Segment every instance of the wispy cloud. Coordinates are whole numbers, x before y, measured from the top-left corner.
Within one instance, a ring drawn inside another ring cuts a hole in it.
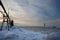
[[[33,25],[42,25],[46,22],[48,22],[48,20],[57,19],[57,15],[56,17],[57,11],[56,12],[57,8],[56,10],[55,0],[5,0],[7,1],[3,0],[4,3],[7,4],[5,6],[9,5],[8,6],[8,7],[10,11],[10,15],[12,15],[15,19],[20,20],[20,21],[23,25],[24,24],[30,25],[28,24]],[[5,1],[6,2],[4,2],[4,1]],[[52,22],[51,21],[51,23],[52,23]],[[54,24],[54,23],[53,22],[53,24]]]

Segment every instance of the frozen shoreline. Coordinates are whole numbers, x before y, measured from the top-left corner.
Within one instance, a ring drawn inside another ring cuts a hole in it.
[[[18,28],[18,27],[13,27],[13,28],[11,28],[9,31],[8,30],[2,30],[2,31],[0,31],[0,40],[48,40],[48,38],[52,40],[52,38],[55,38],[56,39],[55,37],[58,37],[58,38],[60,37],[60,34],[57,34],[58,33],[53,32],[49,34],[45,34],[41,32],[33,32],[33,31],[29,31],[24,29],[26,29]],[[53,37],[51,38],[51,37]],[[57,34],[57,35],[56,34]],[[52,36],[53,35],[53,36]],[[59,36],[58,36],[59,35]]]

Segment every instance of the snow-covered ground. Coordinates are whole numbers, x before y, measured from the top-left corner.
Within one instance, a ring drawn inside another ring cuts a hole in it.
[[[21,28],[15,27],[14,27],[9,30],[10,31],[3,29],[5,30],[0,31],[0,40],[60,40],[59,36],[60,38],[60,34],[53,32],[49,34],[47,34],[40,32],[35,32],[26,30]]]

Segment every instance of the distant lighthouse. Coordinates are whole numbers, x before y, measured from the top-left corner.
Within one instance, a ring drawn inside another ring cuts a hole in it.
[[[46,25],[44,22],[44,29]]]

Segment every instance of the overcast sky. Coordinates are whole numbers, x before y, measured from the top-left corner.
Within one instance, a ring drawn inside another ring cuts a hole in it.
[[[60,0],[2,0],[2,2],[3,2],[6,9],[9,10],[9,13],[12,19],[14,19],[15,23],[18,23],[23,26],[25,25],[30,26],[43,26],[44,22],[46,25],[53,25],[60,26]]]

